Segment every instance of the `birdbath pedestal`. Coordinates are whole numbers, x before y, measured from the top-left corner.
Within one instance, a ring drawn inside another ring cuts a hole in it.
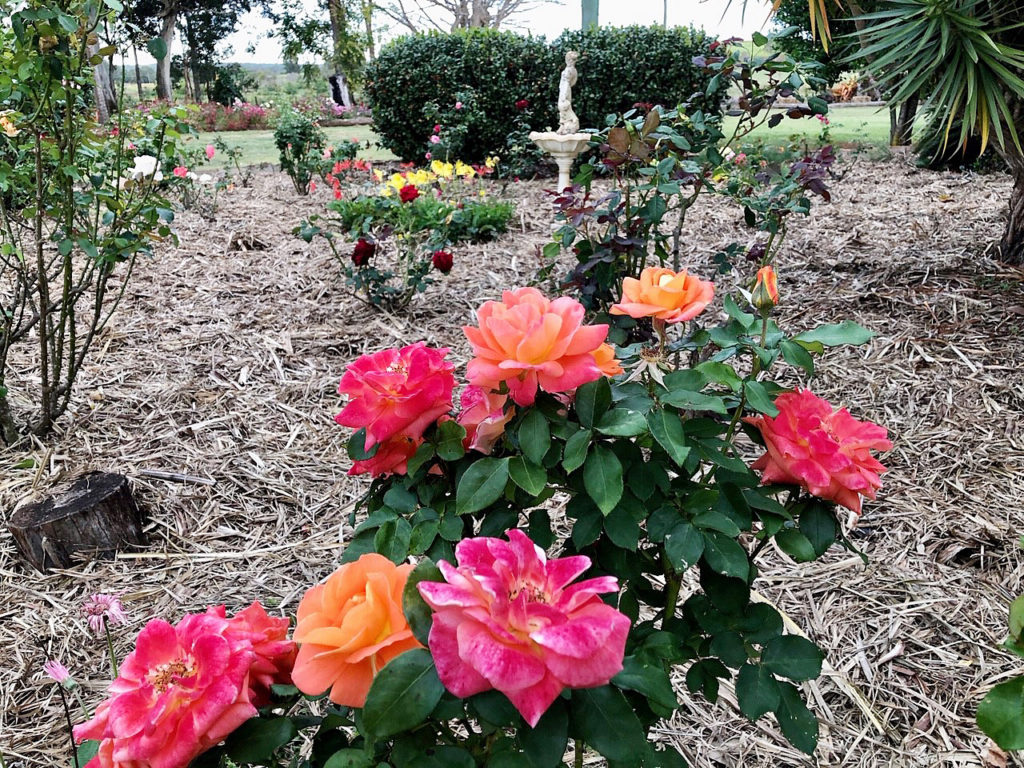
[[[558,181],[558,191],[560,192],[570,185],[570,173],[574,160],[587,146],[591,138],[591,134],[585,133],[573,133],[563,134],[550,131],[548,132],[531,132],[528,137],[533,141],[543,150],[554,157],[559,170]]]

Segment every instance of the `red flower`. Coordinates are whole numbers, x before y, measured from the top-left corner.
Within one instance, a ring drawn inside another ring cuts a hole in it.
[[[359,238],[356,243],[351,256],[353,262],[355,266],[360,267],[366,265],[375,253],[376,244],[363,238]]]
[[[405,203],[411,202],[419,197],[420,193],[417,187],[411,184],[405,184],[399,191],[399,196],[402,202]]]
[[[767,452],[752,465],[753,469],[761,471],[763,484],[781,483],[801,486],[814,496],[835,502],[859,514],[861,510],[861,496],[874,499],[881,482],[879,476],[886,468],[871,455],[870,450],[886,451],[892,448],[885,428],[870,422],[855,420],[845,408],[834,411],[832,405],[804,388],[777,396],[775,403],[780,413],[774,418],[764,415],[748,417],[743,420],[761,430]]]
[[[440,133],[441,129],[441,125],[439,124],[435,124],[433,131],[436,134]]]
[[[376,454],[368,459],[354,461],[348,472],[349,475],[369,474],[375,478],[395,474],[404,476],[407,472],[407,463],[415,454],[418,448],[423,442],[422,438],[414,438],[399,434],[378,444]]]
[[[526,110],[529,106],[529,101],[526,99],[520,99],[515,102],[515,108],[518,110]]]
[[[435,269],[447,275],[451,270],[453,266],[453,254],[447,251],[441,250],[433,252],[432,259],[432,263]]]

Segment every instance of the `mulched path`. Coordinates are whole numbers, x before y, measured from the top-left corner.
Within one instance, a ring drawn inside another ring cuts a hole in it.
[[[233,610],[255,600],[292,614],[303,591],[332,570],[351,528],[352,502],[365,486],[346,477],[345,432],[331,421],[341,404],[335,388],[346,364],[365,351],[421,340],[451,347],[459,365],[469,352],[459,330],[480,302],[533,278],[551,225],[540,181],[508,186],[520,205],[515,230],[498,242],[456,250],[456,269],[398,317],[370,310],[348,295],[329,251],[294,238],[290,229],[328,200],[327,192],[298,200],[282,175],[261,171],[250,186],[225,193],[213,221],[186,211],[176,220],[181,242],[140,263],[115,322],[105,330],[78,385],[78,397],[51,440],[0,454],[0,509],[6,521],[13,508],[86,469],[126,472],[148,516],[149,547],[42,577],[21,563],[5,528],[0,535],[0,723],[0,747],[9,768],[70,764],[56,687],[41,673],[46,658],[60,657],[84,686],[87,703],[97,703],[108,678],[104,642],[90,635],[79,605],[92,592],[121,592],[130,621],[115,643],[123,657],[143,623],[224,602]],[[851,317],[879,334],[868,347],[829,353],[820,364],[814,391],[888,427],[895,443],[880,500],[867,504],[855,539],[870,563],[837,549],[815,564],[795,565],[777,550],[762,553],[759,591],[827,651],[828,671],[806,690],[821,724],[820,747],[812,760],[788,747],[773,721],[745,722],[727,688],[716,706],[680,691],[685,708],[656,732],[681,746],[693,766],[969,766],[1001,764],[972,720],[983,691],[1023,666],[1002,650],[1008,601],[1020,591],[1024,562],[1017,543],[1024,521],[1024,274],[991,260],[987,247],[1001,232],[1008,178],[918,171],[904,155],[878,161],[845,156],[831,205],[817,205],[807,222],[794,222],[779,265],[783,326],[795,331]],[[685,231],[689,267],[706,277],[713,274],[712,254],[729,242],[750,240],[736,210],[710,200],[692,211]],[[202,482],[161,479],[153,471],[202,478]],[[720,294],[737,280],[728,276],[717,281]]]

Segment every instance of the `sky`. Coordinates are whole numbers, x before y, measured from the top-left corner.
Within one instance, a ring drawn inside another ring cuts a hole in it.
[[[745,15],[742,0],[732,0],[723,18],[726,0],[667,0],[668,26],[691,25],[701,27],[719,37],[739,36],[748,39],[753,31],[765,28],[770,3],[759,0],[748,0]],[[225,41],[234,49],[228,60],[243,62],[277,62],[281,60],[280,48],[274,40],[267,37],[270,24],[257,13],[246,14],[239,30]],[[581,22],[581,8],[579,0],[561,0],[542,4],[515,18],[518,30],[553,38],[568,28],[579,29]],[[599,24],[613,26],[662,24],[665,0],[599,0]],[[401,33],[401,29],[390,30],[391,36]],[[254,50],[249,53],[250,44]]]

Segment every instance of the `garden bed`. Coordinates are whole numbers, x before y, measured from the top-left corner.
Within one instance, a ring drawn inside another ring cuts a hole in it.
[[[61,420],[54,438],[30,450],[0,454],[0,505],[6,520],[15,505],[84,470],[101,469],[127,473],[149,518],[150,548],[43,577],[19,562],[6,529],[0,535],[0,642],[9,652],[0,677],[0,747],[10,768],[69,763],[56,688],[41,672],[44,660],[59,657],[85,685],[85,701],[95,705],[108,678],[103,642],[90,636],[80,604],[91,592],[122,592],[131,625],[116,638],[121,657],[144,622],[224,602],[236,609],[259,597],[269,609],[293,614],[301,593],[332,570],[351,529],[347,516],[365,484],[346,477],[345,431],[331,420],[341,404],[335,388],[346,364],[365,352],[420,340],[451,347],[458,365],[470,352],[460,329],[480,302],[532,279],[551,226],[542,181],[509,186],[521,205],[511,233],[495,243],[456,249],[452,275],[415,299],[409,315],[389,317],[348,297],[329,251],[293,237],[291,227],[329,201],[329,190],[297,200],[280,174],[258,173],[253,187],[224,194],[214,222],[186,213],[176,219],[181,243],[140,264],[123,305],[79,381],[75,411]],[[868,503],[855,539],[870,563],[837,549],[818,562],[795,567],[770,548],[760,556],[764,595],[825,650],[831,671],[810,687],[809,703],[823,724],[814,760],[789,747],[768,719],[751,726],[730,704],[688,697],[691,712],[655,730],[678,745],[693,765],[985,766],[987,743],[972,720],[982,693],[1017,665],[997,647],[1005,634],[1007,601],[1019,591],[1024,561],[1015,541],[1024,530],[1024,274],[993,262],[983,247],[998,238],[1009,183],[1006,177],[931,173],[898,156],[888,163],[844,162],[831,205],[816,205],[810,223],[796,222],[779,262],[782,324],[797,329],[849,317],[879,333],[869,347],[828,354],[820,363],[815,391],[888,428],[895,443],[879,502]],[[738,212],[704,201],[692,212],[685,238],[695,245],[688,265],[704,277],[713,277],[712,254],[731,240],[746,240]],[[733,278],[716,278],[723,293]]]

